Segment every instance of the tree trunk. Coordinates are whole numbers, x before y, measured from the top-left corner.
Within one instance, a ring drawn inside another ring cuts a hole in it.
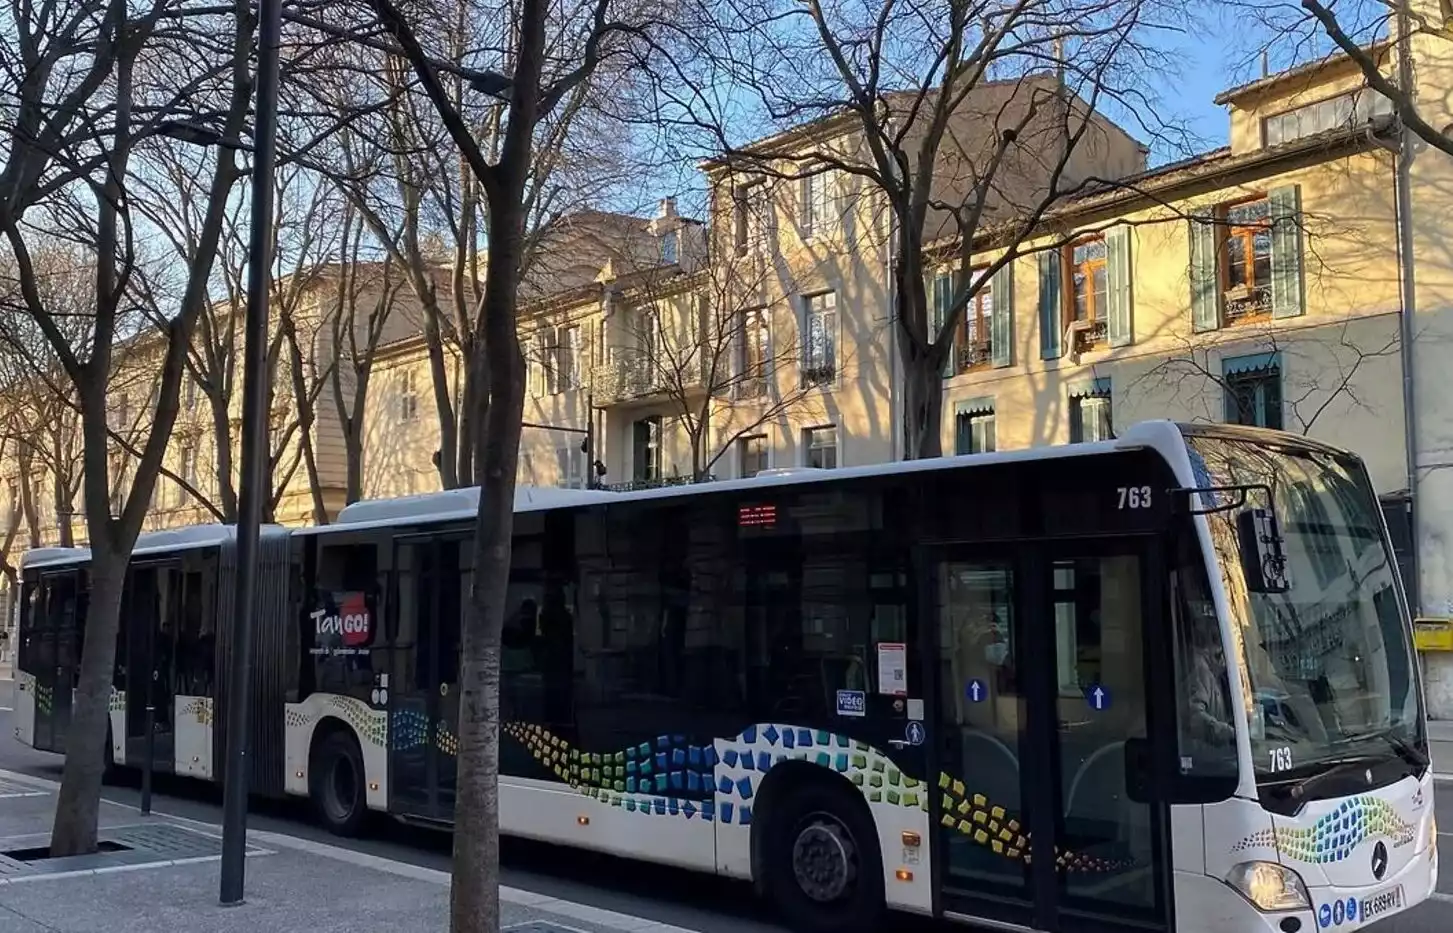
[[[440,430],[440,442],[437,467],[439,471],[442,489],[459,488],[460,480],[457,472],[458,454],[458,429],[455,409],[450,396],[447,368],[439,322],[439,311],[436,300],[432,296],[423,309],[425,342],[431,371],[431,380]]]
[[[73,503],[67,494],[70,484],[57,464],[56,472],[53,477],[53,508],[56,519],[59,545],[63,547],[74,547],[73,521]]]
[[[453,933],[496,933],[499,929],[499,883],[498,800],[501,636],[511,559],[514,490],[524,402],[524,364],[515,327],[514,249],[520,238],[499,230],[491,243],[489,268],[481,317],[488,334],[475,353],[488,353],[488,392],[482,386],[471,393],[483,428],[473,449],[481,486],[475,530],[474,574],[469,613],[463,629],[459,721],[458,795],[456,804],[450,927]],[[508,220],[495,213],[496,229],[508,226]],[[480,367],[472,366],[470,376],[479,375]]]
[[[209,398],[216,441],[215,449],[220,505],[224,523],[236,524],[239,513],[237,491],[234,479],[233,456],[233,446],[228,408],[229,394],[221,393],[219,398],[211,398],[209,392]]]
[[[110,696],[112,687],[122,587],[128,562],[126,553],[117,553],[110,542],[93,541],[88,575],[89,597],[84,625],[84,642],[67,735],[64,769],[53,826],[50,854],[55,857],[85,854],[96,850],[103,771],[108,750],[105,745]],[[59,683],[56,690],[69,689],[69,684]]]
[[[904,460],[911,460],[942,456],[941,428],[943,411],[941,362],[935,361],[935,354],[920,355],[905,346],[904,359]]]

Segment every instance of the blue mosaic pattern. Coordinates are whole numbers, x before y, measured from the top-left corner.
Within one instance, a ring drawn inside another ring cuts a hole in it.
[[[1238,843],[1233,851],[1240,852],[1254,848],[1272,848],[1288,858],[1311,864],[1323,864],[1344,861],[1362,842],[1375,838],[1389,838],[1396,848],[1411,843],[1416,835],[1416,827],[1402,818],[1390,803],[1379,797],[1363,795],[1342,802],[1336,809],[1322,816],[1309,828],[1281,827],[1259,831]]]

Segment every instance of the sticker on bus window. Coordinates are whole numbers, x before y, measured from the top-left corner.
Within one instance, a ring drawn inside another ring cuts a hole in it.
[[[841,717],[864,717],[866,713],[866,696],[864,691],[858,690],[837,690],[836,695],[836,714]]]
[[[907,696],[907,678],[906,645],[902,643],[883,642],[878,644],[878,693],[891,696]]]

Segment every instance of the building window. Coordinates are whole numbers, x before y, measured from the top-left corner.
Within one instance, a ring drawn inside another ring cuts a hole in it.
[[[995,414],[992,404],[979,403],[960,407],[955,420],[955,454],[972,454],[994,452],[996,448],[996,427]]]
[[[1336,129],[1364,124],[1379,116],[1391,116],[1394,112],[1391,100],[1372,90],[1363,88],[1268,117],[1263,122],[1265,146],[1270,147]]]
[[[763,247],[769,240],[771,229],[775,220],[768,186],[761,182],[740,186],[734,191],[734,236],[737,253],[741,255],[751,250]]]
[[[579,489],[585,487],[584,476],[584,454],[578,445],[572,444],[556,448],[557,470],[556,484],[564,488]]]
[[[661,257],[664,264],[673,265],[679,263],[679,235],[677,231],[671,231],[664,234],[661,239]]]
[[[742,314],[738,342],[738,371],[739,377],[737,396],[743,398],[757,398],[767,393],[767,369],[770,350],[770,332],[766,309],[753,309]]]
[[[632,426],[633,480],[640,483],[657,483],[661,477],[661,419],[658,415],[637,420]]]
[[[751,435],[739,439],[737,443],[740,467],[740,477],[745,478],[753,477],[762,471],[768,468],[768,458],[767,439],[765,435]]]
[[[555,378],[551,390],[552,394],[580,388],[581,340],[581,332],[578,326],[561,327],[556,335],[555,364],[551,369]]]
[[[970,297],[965,309],[965,317],[955,339],[955,372],[965,372],[991,363],[993,356],[992,332],[993,296],[991,284],[986,279],[976,293]],[[973,275],[982,275],[982,270],[977,270]]]
[[[399,419],[403,422],[411,422],[417,417],[418,399],[414,370],[404,369],[399,372],[398,379],[398,393]]]
[[[195,488],[196,482],[196,452],[194,447],[188,445],[181,448],[177,475],[181,481]],[[188,496],[187,492],[180,483],[174,483],[173,487],[174,495],[174,506],[180,507],[185,504]]]
[[[1113,439],[1111,397],[1109,387],[1099,380],[1092,389],[1072,395],[1070,401],[1070,439],[1072,443],[1093,442]]]
[[[129,395],[123,391],[118,397],[113,412],[113,430],[120,432],[127,432],[131,427],[131,417],[129,405]]]
[[[837,427],[829,425],[804,429],[803,436],[805,454],[804,465],[808,467],[827,469],[837,468],[838,462],[837,439]]]
[[[832,176],[824,169],[803,178],[801,186],[801,221],[802,235],[806,237],[827,234],[831,225],[831,186]]]
[[[183,404],[186,408],[190,409],[194,407],[197,401],[197,391],[198,387],[195,379],[191,378],[189,374],[183,373]]]
[[[1066,290],[1066,326],[1073,324],[1083,325],[1076,335],[1081,349],[1093,346],[1103,341],[1107,336],[1108,312],[1107,246],[1104,236],[1096,235],[1073,244],[1067,249],[1071,274],[1070,288]]]
[[[1225,237],[1223,241],[1221,263],[1225,321],[1229,324],[1269,314],[1272,308],[1271,272],[1272,246],[1272,232],[1269,200],[1263,197],[1226,207],[1224,214]]]
[[[1272,353],[1260,356],[1232,358],[1223,361],[1223,377],[1225,392],[1225,419],[1227,423],[1278,429],[1283,429],[1283,410],[1282,376],[1278,357]]]
[[[804,328],[805,340],[803,368],[803,385],[831,384],[837,377],[836,356],[837,316],[835,291],[804,297]]]

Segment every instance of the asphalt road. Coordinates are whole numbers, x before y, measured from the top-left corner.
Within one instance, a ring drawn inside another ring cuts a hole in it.
[[[502,881],[507,885],[707,933],[786,933],[752,899],[748,886],[693,873],[656,869],[645,872],[638,863],[516,840],[504,840]],[[252,828],[306,838],[416,865],[447,871],[449,867],[449,837],[445,834],[401,825],[379,818],[362,839],[340,839],[315,826],[305,802],[259,802],[248,821]],[[11,738],[11,681],[0,681],[0,768],[59,781],[62,758],[28,749]],[[218,788],[183,781],[159,780],[152,807],[160,812],[212,823],[222,822]],[[1453,871],[1444,869],[1438,888],[1449,900],[1431,901],[1372,928],[1379,933],[1444,933],[1453,928]],[[948,933],[962,928],[905,917],[894,919],[894,933]],[[139,788],[133,783],[106,787],[105,796],[114,802],[134,806],[140,802]],[[1439,826],[1453,827],[1453,784],[1447,784],[1447,792],[1435,798]],[[1453,832],[1440,833],[1446,851],[1453,851]]]

